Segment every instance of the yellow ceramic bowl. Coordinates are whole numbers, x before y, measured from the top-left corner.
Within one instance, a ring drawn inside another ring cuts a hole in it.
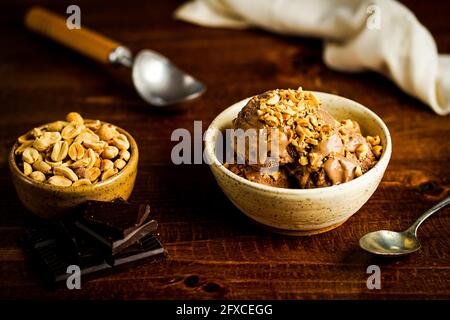
[[[244,213],[254,221],[276,232],[291,235],[310,235],[324,232],[339,226],[360,209],[375,191],[379,184],[387,167],[391,154],[391,139],[389,131],[385,124],[377,115],[367,108],[356,102],[336,95],[318,92],[313,93],[322,101],[322,107],[338,120],[349,119],[356,120],[360,125],[363,135],[380,136],[383,149],[383,153],[377,164],[363,175],[351,181],[339,185],[322,188],[308,189],[286,189],[273,187],[255,183],[238,176],[225,168],[217,158],[215,151],[215,146],[219,135],[224,129],[231,128],[232,121],[246,104],[248,99],[236,103],[219,114],[211,124],[205,138],[205,156],[219,185],[231,201]]]
[[[104,181],[90,185],[63,187],[51,185],[46,183],[38,182],[24,175],[19,169],[17,165],[14,152],[18,146],[17,142],[13,147],[9,155],[8,161],[13,183],[20,199],[24,206],[32,212],[40,217],[48,219],[59,218],[72,209],[88,200],[109,201],[119,198],[128,199],[133,189],[137,173],[137,166],[139,157],[137,144],[131,135],[121,128],[116,128],[119,132],[127,136],[130,143],[130,152],[131,156],[126,165],[119,173]]]

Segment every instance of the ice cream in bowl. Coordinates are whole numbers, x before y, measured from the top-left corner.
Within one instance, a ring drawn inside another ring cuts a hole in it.
[[[391,153],[391,138],[386,125],[374,112],[354,101],[327,93],[304,91],[300,89],[277,89],[243,100],[226,109],[213,120],[205,137],[205,156],[219,185],[230,200],[252,220],[276,232],[293,235],[312,235],[330,230],[342,224],[362,207],[377,188],[387,167]]]

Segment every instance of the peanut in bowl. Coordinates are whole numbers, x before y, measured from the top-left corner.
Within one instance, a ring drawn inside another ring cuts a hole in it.
[[[86,159],[93,154],[90,148],[84,148],[84,152],[89,153],[85,157],[72,155],[76,161],[72,160],[67,154],[64,165],[59,165],[61,161],[51,161],[61,157],[61,152],[52,152],[55,144],[47,147],[40,146],[40,142],[36,144],[40,150],[45,150],[44,155],[37,155],[35,151],[31,152],[31,161],[27,158],[29,154],[24,156],[27,161],[22,161],[24,148],[20,149],[27,136],[32,134],[39,135],[39,130],[46,132],[48,128],[58,122],[66,126],[72,122],[59,121],[43,125],[30,131],[25,135],[20,137],[11,150],[8,161],[13,183],[19,198],[25,207],[38,216],[48,219],[59,218],[77,206],[89,200],[110,201],[119,198],[128,199],[133,189],[137,173],[137,166],[139,157],[137,144],[133,138],[127,131],[107,123],[96,120],[82,120],[87,124],[103,125],[114,128],[118,134],[130,144],[120,149],[129,151],[122,160],[123,154],[105,154],[109,161],[90,163]],[[78,136],[58,140],[73,144]],[[104,150],[98,149],[96,154],[99,159]],[[68,147],[64,147],[57,150],[64,149],[62,153],[68,153]],[[71,165],[75,164],[81,166],[76,169]],[[100,169],[86,170],[87,167]],[[34,172],[41,172],[41,174],[31,174]],[[51,167],[50,170],[42,161]],[[89,172],[95,174],[89,177]],[[42,169],[45,173],[36,169]],[[104,144],[105,150],[108,145]],[[112,162],[114,167],[110,167]]]

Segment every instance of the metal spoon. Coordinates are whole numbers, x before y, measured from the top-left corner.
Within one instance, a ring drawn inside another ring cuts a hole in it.
[[[421,245],[417,237],[417,231],[422,222],[439,210],[450,204],[450,197],[446,198],[428,210],[417,219],[411,227],[402,232],[397,232],[385,230],[382,230],[369,233],[360,238],[359,243],[361,248],[376,255],[396,256],[409,254],[420,249]]]
[[[104,64],[117,64],[132,68],[132,78],[134,86],[142,99],[155,106],[162,107],[193,99],[201,95],[205,90],[205,86],[195,78],[181,70],[165,57],[155,51],[145,50],[139,51],[134,60],[130,50],[124,46],[95,32],[84,27],[77,29],[70,29],[64,18],[40,7],[32,7],[25,16],[25,24],[31,30],[48,37]]]

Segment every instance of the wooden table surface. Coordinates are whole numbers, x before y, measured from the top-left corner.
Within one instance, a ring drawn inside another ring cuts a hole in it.
[[[450,207],[434,216],[421,227],[419,234],[423,247],[419,252],[403,259],[377,259],[359,249],[357,240],[367,232],[379,229],[403,230],[423,212],[450,193],[450,165],[449,118],[435,115],[428,107],[403,93],[387,79],[373,73],[353,74],[338,73],[327,69],[321,60],[321,42],[317,40],[277,36],[258,30],[238,31],[202,28],[171,19],[173,11],[180,2],[162,1],[100,2],[102,1],[78,1],[82,14],[82,24],[121,41],[135,51],[145,47],[157,50],[206,83],[209,89],[204,96],[192,103],[185,112],[172,113],[158,112],[142,102],[125,80],[127,73],[103,67],[25,30],[21,23],[24,10],[35,1],[4,1],[0,13],[1,59],[0,77],[0,299],[75,299],[336,299],[450,298]],[[274,88],[299,87],[307,89],[335,93],[355,100],[369,107],[385,121],[391,131],[393,142],[392,158],[379,188],[361,210],[338,229],[317,236],[296,238],[270,233],[254,225],[228,201],[217,185],[207,165],[173,165],[169,156],[175,143],[170,141],[171,132],[177,128],[193,129],[193,120],[202,120],[204,129],[221,110],[238,100]],[[30,216],[20,203],[14,191],[7,166],[6,156],[15,138],[34,126],[62,118],[70,111],[77,111],[87,117],[115,123],[131,132],[140,146],[141,156],[137,181],[131,201],[151,203],[153,216],[159,221],[161,238],[169,254],[169,260],[157,265],[144,265],[82,284],[82,290],[46,290],[26,262],[26,258],[16,242]],[[432,33],[441,52],[450,52],[450,24],[446,14],[450,11],[450,2],[437,2],[433,5],[428,2],[406,3]],[[368,290],[366,268],[374,263],[381,267],[382,290]],[[39,3],[62,14],[69,3],[53,0]]]

